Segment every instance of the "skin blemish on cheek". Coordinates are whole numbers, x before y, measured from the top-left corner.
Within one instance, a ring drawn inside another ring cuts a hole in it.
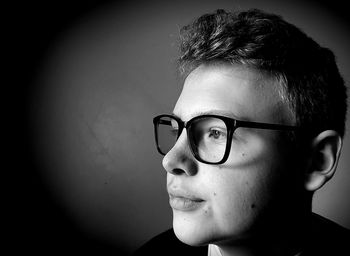
[[[216,192],[214,192],[213,195],[216,196]]]
[[[203,209],[203,211],[205,215],[209,215],[210,217],[211,213],[211,209],[212,210],[210,206],[206,207]]]
[[[256,206],[254,203],[251,205],[251,209],[254,209]]]
[[[243,156],[241,157],[243,157],[247,154],[243,152],[241,155]]]

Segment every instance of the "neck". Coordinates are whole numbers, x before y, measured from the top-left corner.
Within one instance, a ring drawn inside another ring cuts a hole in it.
[[[296,255],[303,250],[304,245],[310,229],[310,221],[311,213],[304,216],[298,216],[301,218],[295,218],[284,220],[282,225],[274,225],[269,227],[265,227],[265,232],[258,232],[246,239],[232,242],[231,240],[223,243],[217,244],[218,245],[223,256],[231,256],[229,255],[242,256],[269,255],[273,256],[282,255],[292,256]]]

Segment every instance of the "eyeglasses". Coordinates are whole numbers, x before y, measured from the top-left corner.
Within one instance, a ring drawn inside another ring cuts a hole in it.
[[[186,128],[189,147],[196,160],[208,164],[221,164],[225,162],[229,155],[232,141],[232,137],[235,130],[240,127],[261,129],[280,130],[290,131],[297,130],[299,127],[284,125],[243,121],[217,115],[202,115],[195,117],[185,123],[179,118],[172,115],[164,114],[154,117],[153,120],[156,144],[158,152],[163,155],[166,155],[172,148],[181,134],[184,128]]]

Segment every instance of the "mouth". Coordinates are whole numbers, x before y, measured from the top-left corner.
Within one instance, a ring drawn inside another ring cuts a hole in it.
[[[169,193],[169,203],[171,207],[175,210],[184,211],[193,211],[199,208],[203,205],[205,201],[202,199],[190,196],[185,196],[173,194]]]

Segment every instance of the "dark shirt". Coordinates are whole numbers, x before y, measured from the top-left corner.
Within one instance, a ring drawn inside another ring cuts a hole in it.
[[[300,256],[323,256],[350,255],[350,230],[347,229],[327,219],[316,214],[313,214],[312,219],[312,226],[311,235],[306,240],[305,246]],[[207,256],[208,252],[208,246],[193,247],[185,244],[178,240],[174,233],[173,229],[170,229],[156,236],[139,248],[134,254],[134,256],[162,255],[177,256],[185,256],[189,255],[194,256]]]

